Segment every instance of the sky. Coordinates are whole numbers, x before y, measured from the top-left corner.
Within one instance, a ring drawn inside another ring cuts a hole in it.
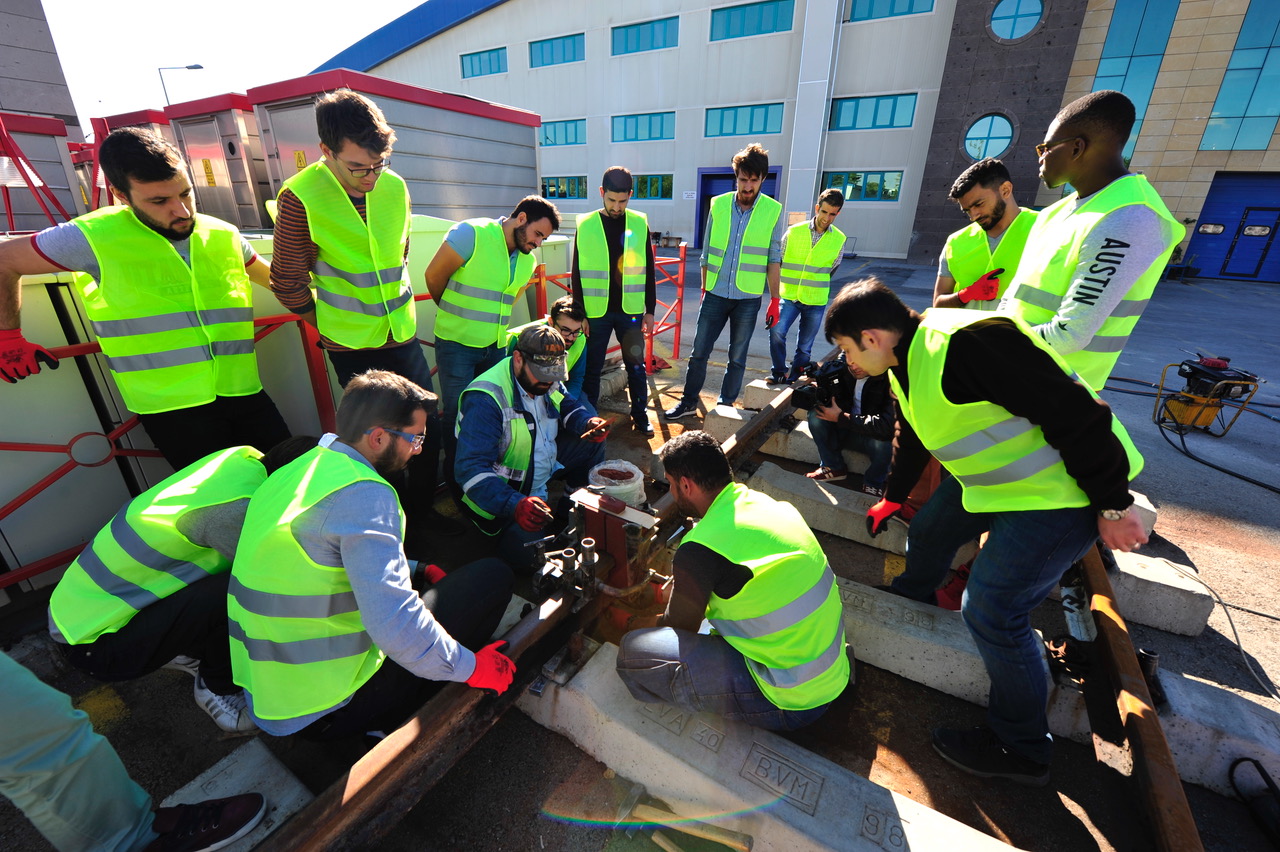
[[[146,108],[161,109],[165,104],[158,67],[200,64],[204,69],[163,71],[170,102],[176,103],[232,92],[305,75],[345,48],[423,2],[419,0],[384,0],[367,7],[362,4],[303,3],[296,0],[253,0],[239,5],[188,0],[167,3],[145,0],[41,0],[75,106],[87,135],[89,118],[118,114]]]

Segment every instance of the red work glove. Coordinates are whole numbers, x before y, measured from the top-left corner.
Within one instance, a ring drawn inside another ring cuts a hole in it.
[[[588,430],[579,437],[589,442],[598,443],[605,441],[608,435],[608,421],[600,417],[593,417],[587,421]]]
[[[445,578],[447,575],[438,565],[425,563],[419,563],[422,575],[430,584],[435,585]]]
[[[890,501],[886,499],[882,499],[868,509],[866,516],[866,526],[869,535],[874,538],[884,531],[885,525],[888,519],[898,513],[903,504]]]
[[[780,313],[780,298],[771,298],[766,314],[764,327],[769,330],[779,321]]]
[[[511,659],[500,652],[509,644],[505,641],[497,641],[475,653],[475,668],[471,677],[466,681],[467,685],[476,688],[493,690],[498,694],[505,692],[512,682],[516,668]]]
[[[24,338],[20,329],[0,330],[0,378],[7,382],[12,383],[39,372],[40,368],[37,358],[52,369],[58,369],[59,361],[43,347],[29,342]]]
[[[552,519],[552,512],[549,506],[541,498],[529,496],[522,499],[517,505],[514,516],[517,523],[524,530],[530,532],[536,532],[543,529]]]
[[[972,284],[958,292],[957,295],[961,302],[966,304],[971,301],[989,301],[996,298],[999,286],[999,276],[1004,273],[1004,268],[997,268],[987,273]]]

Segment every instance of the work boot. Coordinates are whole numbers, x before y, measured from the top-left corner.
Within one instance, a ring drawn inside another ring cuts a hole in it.
[[[221,695],[210,690],[205,684],[202,677],[197,673],[194,689],[195,701],[213,720],[218,727],[225,732],[235,734],[250,734],[256,731],[257,727],[247,708],[243,690],[233,695]]]
[[[988,726],[981,725],[970,729],[937,728],[933,731],[932,740],[935,750],[948,762],[960,769],[982,778],[1003,778],[1028,786],[1045,786],[1049,780],[1049,765],[1034,761],[1015,752],[1004,744]]]
[[[248,834],[260,822],[266,811],[266,800],[260,793],[248,793],[220,799],[213,799],[198,803],[157,809],[152,827],[159,836],[146,847],[144,852],[208,852],[226,847]]]

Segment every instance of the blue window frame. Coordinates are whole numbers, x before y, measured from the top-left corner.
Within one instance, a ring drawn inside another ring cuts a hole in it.
[[[1000,38],[1008,40],[1015,40],[1026,36],[1041,20],[1044,10],[1042,0],[1001,0],[992,11],[990,22],[991,31]]]
[[[634,189],[634,198],[641,199],[673,199],[673,174],[655,174],[653,175],[633,175]]]
[[[540,142],[542,147],[586,144],[586,123],[585,119],[544,122],[541,129]]]
[[[1013,125],[1005,116],[997,114],[989,114],[980,118],[971,125],[965,136],[965,152],[976,161],[988,157],[998,157],[1008,150],[1013,138]]]
[[[1250,4],[1199,147],[1203,150],[1266,150],[1280,118],[1280,4],[1255,2]]]
[[[612,142],[620,142],[663,140],[673,139],[675,134],[675,112],[659,112],[642,114],[620,115],[612,117]]]
[[[773,134],[781,133],[784,110],[784,103],[753,105],[705,109],[705,136],[710,137]]]
[[[635,24],[616,27],[612,28],[612,55],[623,55],[678,46],[679,16],[673,16],[667,18]]]
[[[903,173],[902,171],[877,171],[823,172],[823,188],[835,188],[841,190],[847,201],[898,201]]]
[[[1126,158],[1132,156],[1179,5],[1179,0],[1117,0],[1114,9],[1093,85],[1093,91],[1111,89],[1123,92],[1134,103],[1137,119],[1123,153]]]
[[[461,72],[463,78],[482,76],[507,72],[507,51],[505,47],[461,55]]]
[[[715,41],[791,30],[793,26],[795,0],[767,0],[758,2],[711,10],[710,40]]]
[[[584,199],[588,197],[589,188],[585,176],[575,176],[573,177],[545,177],[541,178],[542,197],[550,199]]]
[[[912,94],[833,99],[828,130],[857,130],[910,127],[913,123],[917,94]]]
[[[931,12],[934,7],[934,0],[851,0],[848,20],[854,22],[905,15]]]
[[[529,42],[530,67],[533,68],[581,61],[585,60],[585,35],[579,34]]]

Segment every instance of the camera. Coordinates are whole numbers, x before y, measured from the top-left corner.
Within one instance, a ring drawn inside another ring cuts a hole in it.
[[[847,369],[843,354],[821,365],[814,365],[807,369],[806,373],[811,379],[811,383],[792,390],[791,401],[796,408],[811,410],[817,407],[827,407],[840,396],[845,384],[853,380]]]

